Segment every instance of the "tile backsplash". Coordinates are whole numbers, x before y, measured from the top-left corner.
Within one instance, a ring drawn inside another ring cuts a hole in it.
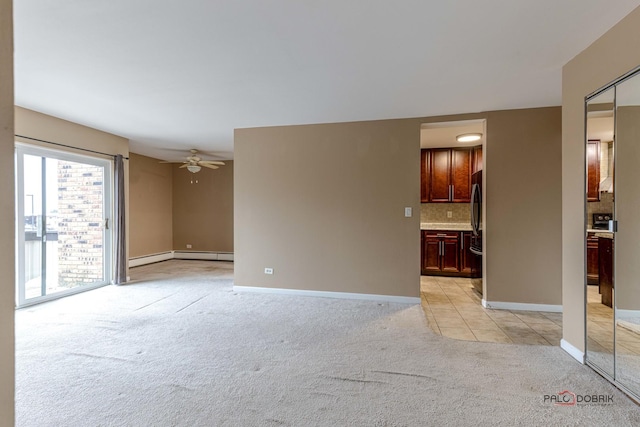
[[[430,223],[470,223],[470,203],[423,203],[421,206],[421,223],[429,222]],[[447,213],[451,212],[451,218],[448,218]]]

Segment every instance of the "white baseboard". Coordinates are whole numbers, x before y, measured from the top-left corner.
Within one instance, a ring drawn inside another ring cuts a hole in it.
[[[212,252],[202,252],[178,251],[174,251],[174,259],[195,260],[218,260],[218,253]]]
[[[174,258],[173,250],[168,252],[148,255],[129,259],[129,267],[135,267],[148,264],[169,260]]]
[[[303,290],[276,288],[238,286],[234,286],[232,290],[239,292],[250,292],[302,296],[332,298],[365,300],[409,304],[420,304],[421,301],[419,297],[392,296],[388,295],[366,294],[341,292],[319,291]]]
[[[129,259],[129,267],[135,267],[168,260],[173,259],[196,260],[207,260],[230,261],[234,261],[234,253],[205,252],[175,251],[165,252],[166,253],[153,254]]]
[[[218,253],[218,260],[221,261],[234,261],[234,253]]]
[[[560,347],[564,350],[575,359],[584,365],[585,361],[585,357],[584,352],[583,352],[565,340],[561,338]]]
[[[626,309],[616,308],[616,317],[620,319],[636,319],[640,318],[640,311],[636,310],[630,310]]]
[[[563,312],[562,305],[538,304],[520,303],[504,302],[486,301],[483,297],[482,302],[482,306],[486,308],[493,309],[509,310],[518,311],[527,311],[550,312],[559,312],[557,313]]]

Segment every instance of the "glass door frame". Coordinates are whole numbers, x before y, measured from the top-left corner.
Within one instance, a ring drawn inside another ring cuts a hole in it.
[[[113,274],[112,262],[113,258],[113,230],[111,226],[113,215],[113,161],[101,158],[52,149],[34,145],[15,142],[15,159],[16,219],[16,307],[20,308],[105,286],[112,282]],[[25,270],[25,223],[24,219],[25,209],[24,178],[24,155],[37,156],[59,160],[86,164],[103,168],[103,224],[108,225],[103,227],[103,281],[75,287],[51,294],[26,299],[25,290],[26,279]]]

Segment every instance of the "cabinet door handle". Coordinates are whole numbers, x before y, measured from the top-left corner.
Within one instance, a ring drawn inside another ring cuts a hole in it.
[[[449,201],[452,201],[452,185],[449,185]]]
[[[461,249],[464,250],[464,233],[462,232],[460,233],[461,239]]]

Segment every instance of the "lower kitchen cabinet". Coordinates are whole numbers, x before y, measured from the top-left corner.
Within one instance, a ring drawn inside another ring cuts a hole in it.
[[[613,301],[613,290],[614,286],[613,279],[613,263],[614,241],[610,238],[598,238],[599,266],[599,291],[601,295],[601,300],[602,304],[612,307]]]
[[[595,236],[595,233],[587,233],[587,284],[595,285],[599,283],[599,264],[598,237]]]
[[[421,275],[440,275],[464,277],[471,277],[476,271],[476,266],[478,257],[469,250],[471,243],[471,232],[449,231],[440,231],[422,230],[421,235],[421,256],[422,260],[421,271]]]
[[[460,263],[460,273],[471,275],[476,268],[476,262],[477,256],[470,251],[472,232],[462,232],[461,248],[460,252],[461,256]]]
[[[432,236],[426,231],[422,231],[421,236],[421,252],[422,265],[421,270],[422,274],[427,275],[431,273],[436,273],[441,271],[441,242],[440,238]]]

